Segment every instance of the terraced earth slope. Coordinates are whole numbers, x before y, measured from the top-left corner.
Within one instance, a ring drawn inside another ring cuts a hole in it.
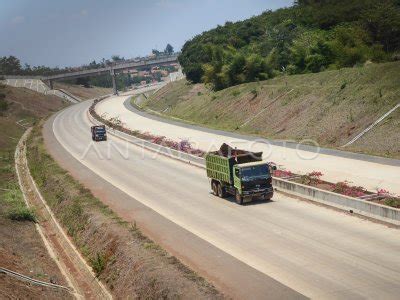
[[[141,105],[146,109],[157,111],[168,117],[174,117],[209,127],[249,134],[275,139],[300,141],[307,139],[314,140],[324,147],[340,148],[360,132],[400,102],[400,61],[381,64],[368,64],[364,66],[311,74],[283,76],[269,80],[244,84],[215,92],[202,84],[191,84],[184,80],[172,83],[151,96]],[[396,158],[400,158],[400,108],[346,150]]]

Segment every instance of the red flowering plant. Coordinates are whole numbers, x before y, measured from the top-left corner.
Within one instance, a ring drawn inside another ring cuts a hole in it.
[[[281,178],[284,178],[292,176],[294,174],[291,171],[287,170],[278,170],[278,169],[273,171],[273,176]]]
[[[311,172],[301,176],[300,178],[300,182],[303,184],[308,185],[316,185],[322,182],[320,178],[323,176],[322,172],[318,171],[313,171]]]
[[[366,195],[367,190],[364,188],[360,186],[351,186],[349,182],[347,181],[343,181],[345,182],[340,182],[331,185],[332,191],[346,196],[353,197],[360,197]]]
[[[166,137],[164,136],[156,136],[152,138],[152,142],[156,144],[162,144]]]
[[[387,190],[380,188],[381,189],[377,189],[377,194],[380,196],[391,196],[391,193]]]

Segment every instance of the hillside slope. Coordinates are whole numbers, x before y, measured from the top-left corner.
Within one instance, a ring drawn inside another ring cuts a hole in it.
[[[400,62],[380,64],[370,64],[364,67],[343,69],[312,74],[284,76],[265,81],[243,84],[217,92],[212,91],[202,84],[193,85],[183,80],[168,85],[150,97],[142,106],[160,112],[167,116],[175,117],[209,127],[249,134],[253,134],[268,138],[301,141],[310,138],[325,147],[340,147],[394,106],[400,101]],[[397,110],[376,128],[370,132],[346,150],[361,152],[383,156],[400,158],[400,111]]]
[[[78,97],[83,100],[91,99],[94,98],[109,94],[112,94],[113,92],[111,88],[94,87],[87,88],[83,86],[79,85],[69,84],[61,82],[55,82],[54,84],[55,88],[67,90],[66,91]]]
[[[14,166],[14,152],[19,139],[25,130],[24,125],[29,126],[39,119],[66,106],[64,102],[59,98],[51,95],[47,96],[28,89],[0,85],[0,209],[0,257],[1,267],[9,269],[42,281],[59,283],[63,285],[67,284],[58,267],[48,253],[34,224],[31,219],[34,214],[31,210],[27,209],[20,190]],[[2,274],[0,274],[0,299],[58,299],[72,299],[73,297],[68,293],[33,285]]]

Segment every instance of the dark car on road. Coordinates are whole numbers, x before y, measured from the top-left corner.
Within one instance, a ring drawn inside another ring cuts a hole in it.
[[[107,139],[107,135],[105,125],[97,125],[91,127],[92,139],[94,141],[106,141]]]

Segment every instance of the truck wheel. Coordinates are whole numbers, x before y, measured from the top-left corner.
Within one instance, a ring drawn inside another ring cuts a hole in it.
[[[221,198],[225,198],[226,196],[225,188],[219,183],[217,186],[218,197],[219,196]]]
[[[217,189],[217,185],[215,181],[212,181],[211,183],[211,187],[213,195],[217,196],[218,194]]]
[[[240,194],[238,190],[237,189],[235,195],[236,203],[242,205],[243,203],[243,198]]]
[[[272,199],[273,195],[273,193],[270,193],[266,195],[265,194],[264,199],[266,201],[270,201]]]

